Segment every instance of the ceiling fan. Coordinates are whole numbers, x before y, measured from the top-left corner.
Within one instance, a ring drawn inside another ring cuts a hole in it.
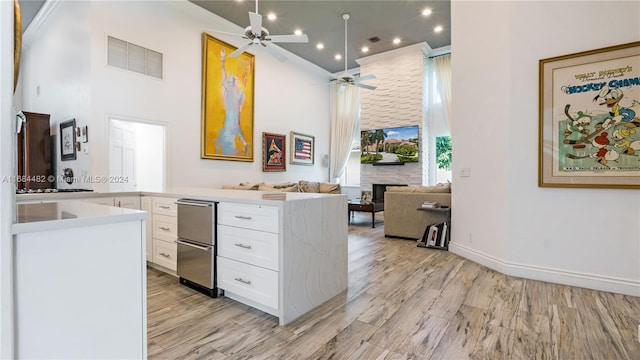
[[[338,83],[351,85],[371,90],[375,90],[377,88],[374,86],[361,83],[364,81],[376,79],[376,75],[367,75],[363,76],[355,77],[347,71],[347,21],[351,16],[347,13],[341,15],[345,22],[345,51],[344,56],[345,68],[344,73],[336,77],[331,78]]]
[[[228,55],[229,58],[235,58],[241,54],[250,47],[254,45],[261,45],[275,57],[281,61],[286,61],[286,56],[278,48],[267,46],[268,43],[304,43],[308,42],[308,38],[306,34],[296,35],[270,35],[268,30],[262,26],[262,16],[258,12],[258,0],[256,0],[256,12],[249,12],[250,25],[246,27],[243,34],[225,32],[214,30],[212,31],[221,34],[235,36],[250,40],[251,41]]]

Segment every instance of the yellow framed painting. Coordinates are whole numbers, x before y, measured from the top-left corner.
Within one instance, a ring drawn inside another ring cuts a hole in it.
[[[201,158],[206,159],[241,161],[253,161],[254,95],[254,56],[245,52],[237,57],[233,58],[228,57],[236,48],[203,32],[202,37],[203,46],[202,53],[202,81]]]

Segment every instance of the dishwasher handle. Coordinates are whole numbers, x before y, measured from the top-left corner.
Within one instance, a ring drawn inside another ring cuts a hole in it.
[[[199,250],[206,251],[210,251],[212,247],[213,246],[201,246],[193,244],[188,242],[182,241],[179,239],[174,241],[176,244],[183,245],[198,249]]]
[[[176,201],[176,204],[181,205],[193,206],[206,207],[211,207],[213,203],[212,202],[202,201],[180,199]]]

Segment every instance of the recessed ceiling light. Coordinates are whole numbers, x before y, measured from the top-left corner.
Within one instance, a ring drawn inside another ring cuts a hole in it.
[[[276,20],[277,18],[276,14],[271,12],[267,16],[268,19],[272,21]]]
[[[298,29],[297,28],[294,32],[294,34],[298,36],[301,35],[302,35],[302,30]]]
[[[363,46],[361,50],[363,53],[367,53],[369,50],[370,49],[366,46]]]
[[[321,50],[322,49],[324,48],[324,44],[322,43],[317,43],[316,48]]]
[[[432,14],[432,10],[430,8],[426,8],[422,11],[422,15],[424,16],[428,16]]]
[[[401,40],[399,37],[397,37],[393,39],[393,44],[400,44]]]
[[[434,30],[436,32],[441,32],[443,29],[443,27],[439,25],[435,27]]]
[[[336,60],[341,60],[342,58],[341,54],[336,54],[335,57]]]

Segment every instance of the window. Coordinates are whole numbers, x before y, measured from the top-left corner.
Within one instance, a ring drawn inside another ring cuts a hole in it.
[[[439,136],[435,138],[436,146],[436,162],[437,166],[436,171],[436,183],[440,183],[451,182],[452,177],[451,174],[452,149],[450,136]]]

